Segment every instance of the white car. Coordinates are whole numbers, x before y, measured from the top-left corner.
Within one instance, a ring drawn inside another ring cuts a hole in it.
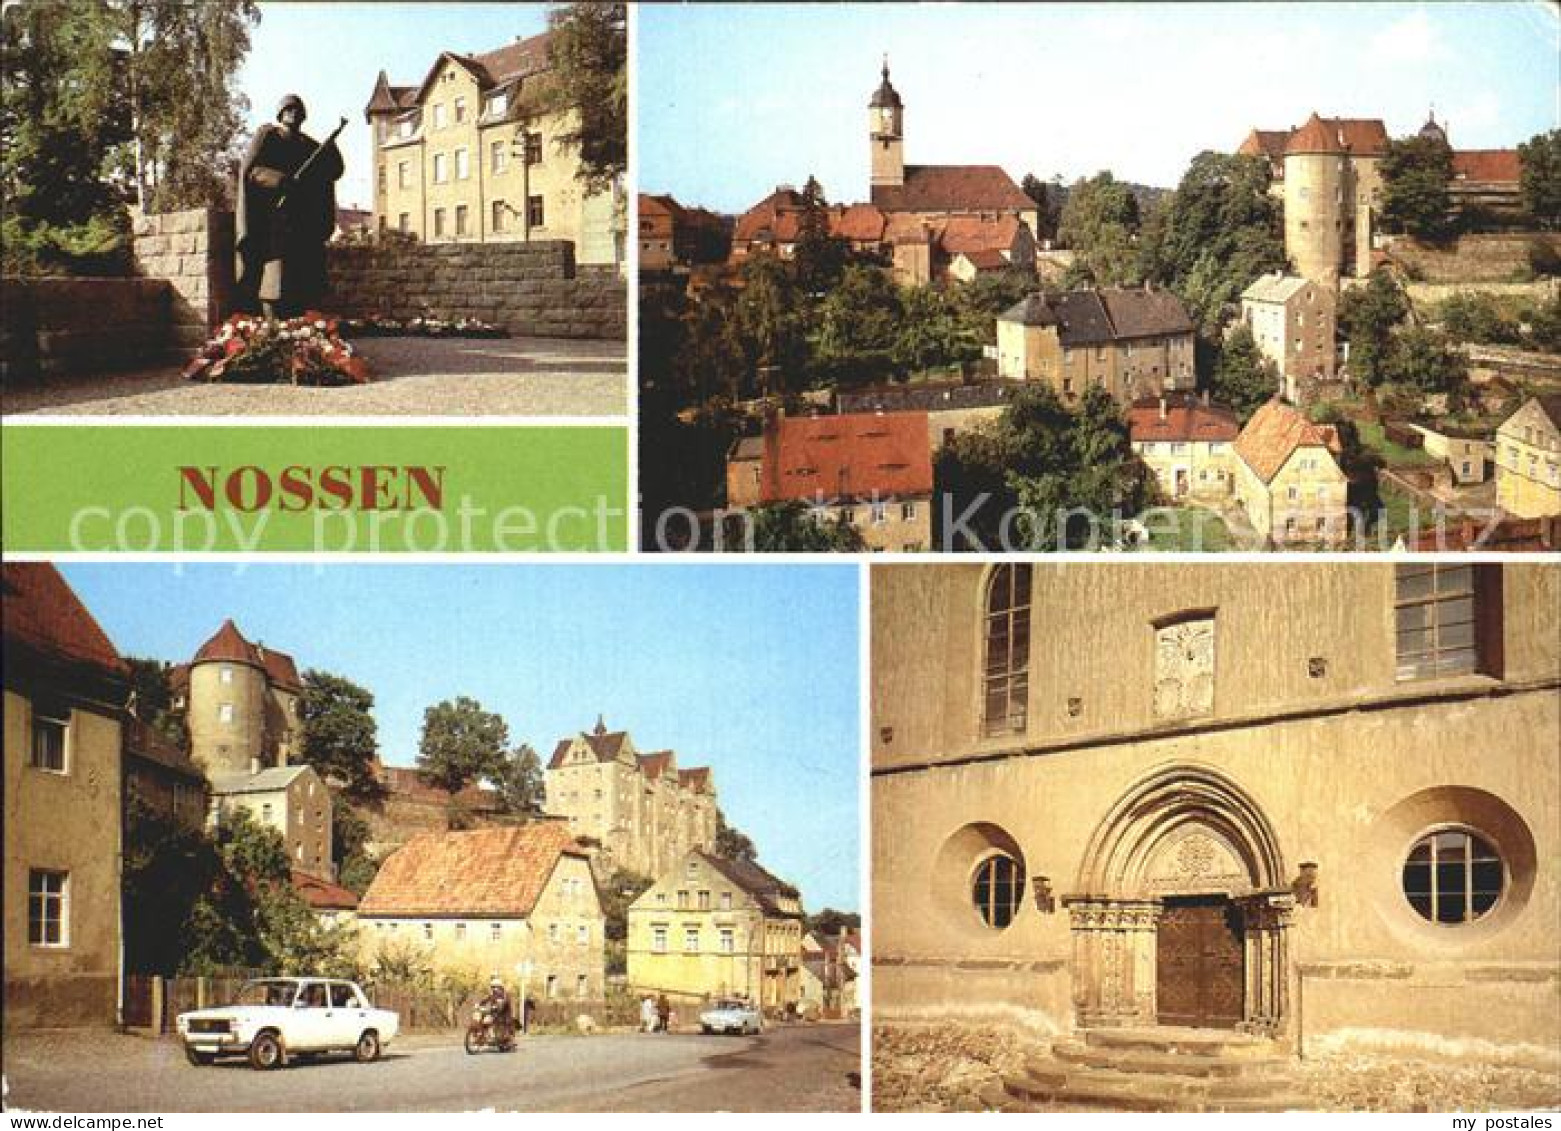
[[[291,1055],[351,1050],[361,1062],[374,1061],[397,1034],[400,1020],[396,1012],[373,1007],[356,983],[337,979],[281,977],[254,980],[245,984],[232,1005],[179,1014],[176,1029],[191,1064],[207,1065],[220,1055],[245,1055],[254,1069],[267,1070],[282,1066]]]
[[[737,999],[718,999],[700,1014],[701,1030],[707,1034],[721,1033],[756,1034],[762,1032],[762,1016],[759,1010],[751,1004]]]

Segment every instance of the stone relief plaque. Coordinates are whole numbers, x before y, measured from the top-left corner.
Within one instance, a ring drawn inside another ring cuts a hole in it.
[[[1213,708],[1215,643],[1214,618],[1210,616],[1163,626],[1157,630],[1156,645],[1154,712],[1157,718],[1170,719],[1210,714]]]
[[[1151,894],[1210,892],[1215,891],[1247,891],[1251,885],[1250,876],[1238,852],[1219,835],[1200,829],[1175,838],[1157,848],[1145,871],[1144,889]]]

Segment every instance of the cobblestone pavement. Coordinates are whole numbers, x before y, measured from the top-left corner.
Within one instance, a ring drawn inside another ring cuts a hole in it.
[[[1314,1111],[1443,1112],[1447,1111],[1552,1110],[1561,1106],[1561,1073],[1526,1068],[1486,1066],[1396,1056],[1335,1053],[1303,1060],[1296,1065],[1297,1090],[1311,1098]],[[872,1058],[874,1110],[888,1112],[981,1111],[980,1089],[991,1082],[1019,1071],[1028,1057],[1045,1051],[1045,1043],[1015,1038],[995,1028],[967,1024],[901,1025],[875,1027]]]
[[[846,1077],[858,1069],[857,1025],[780,1026],[756,1038],[614,1033],[596,1036],[537,1035],[523,1038],[516,1053],[466,1055],[454,1033],[410,1036],[391,1043],[381,1061],[363,1065],[341,1056],[299,1061],[275,1072],[256,1072],[239,1059],[199,1068],[188,1065],[177,1042],[129,1036],[110,1031],[6,1032],[4,1042],[4,1104],[7,1110],[92,1112],[247,1111],[574,1111],[859,1110],[860,1096]]]
[[[282,385],[205,384],[183,380],[176,369],[161,369],[60,379],[57,383],[6,391],[3,408],[6,414],[317,416],[321,415],[620,416],[628,412],[626,346],[621,342],[520,337],[504,339],[369,338],[353,343],[370,364],[375,380],[363,386],[313,388]]]

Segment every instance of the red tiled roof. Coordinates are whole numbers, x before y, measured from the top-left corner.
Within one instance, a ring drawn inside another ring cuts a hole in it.
[[[107,636],[52,563],[4,563],[0,579],[0,629],[8,649],[15,644],[52,659],[87,666],[114,676],[127,676],[129,669]]]
[[[543,820],[506,828],[423,834],[415,837],[385,860],[359,906],[361,916],[461,915],[475,917],[522,917],[530,915],[563,854],[584,855],[563,822]]]
[[[1314,424],[1298,411],[1276,399],[1266,403],[1258,409],[1241,432],[1235,443],[1235,450],[1247,464],[1265,483],[1270,482],[1298,448],[1305,446],[1321,446],[1336,454],[1340,448],[1337,432],[1332,426]]]
[[[1237,151],[1238,155],[1263,156],[1271,160],[1282,160],[1290,134],[1289,130],[1268,130],[1252,129]]]
[[[1228,409],[1215,405],[1204,405],[1197,400],[1167,401],[1163,417],[1160,400],[1139,400],[1130,406],[1128,413],[1130,440],[1134,442],[1165,441],[1234,441],[1241,431],[1237,417]]]
[[[832,235],[857,243],[877,243],[883,240],[886,221],[883,212],[871,204],[854,204],[847,207],[837,216],[832,219],[831,230]]]
[[[995,249],[981,249],[958,253],[979,271],[996,271],[1005,269],[1011,265],[1010,261],[1006,258],[1002,251]]]
[[[1290,133],[1283,153],[1289,155],[1325,154],[1348,153],[1353,156],[1383,156],[1388,150],[1388,136],[1384,123],[1379,119],[1322,118],[1314,111],[1303,126]]]
[[[334,910],[353,910],[359,906],[359,897],[350,890],[318,877],[294,869],[291,873],[292,886],[309,906],[317,911]]]
[[[673,752],[668,750],[639,755],[638,760],[640,770],[646,777],[658,778],[675,769],[675,756]]]
[[[780,419],[766,427],[761,496],[763,502],[909,497],[926,495],[933,489],[927,414],[922,411],[892,414],[856,414]]]
[[[737,220],[733,240],[741,242],[779,238],[775,233],[779,217],[786,212],[796,213],[801,208],[801,194],[791,188],[777,188],[776,190],[742,214]]]
[[[237,628],[233,620],[229,618],[224,620],[218,631],[197,650],[193,663],[218,661],[242,663],[260,667],[264,667],[250,643]]]
[[[1492,150],[1467,150],[1455,151],[1452,155],[1453,179],[1485,183],[1518,183],[1521,175],[1521,165],[1517,149],[1496,149]]]
[[[197,652],[192,663],[218,662],[241,663],[260,668],[265,672],[272,683],[293,691],[301,691],[302,683],[293,657],[287,653],[252,643],[245,638],[232,619],[225,620],[219,629]],[[175,674],[187,678],[187,672]]]
[[[709,792],[711,784],[711,772],[709,767],[695,767],[678,771],[679,784],[695,792]]]
[[[577,737],[585,741],[592,751],[598,762],[612,762],[618,757],[628,736],[626,731],[610,732],[599,726],[597,730],[590,732],[581,732]],[[575,739],[561,739],[557,744],[549,762],[549,768],[556,769],[564,764],[563,759]]]
[[[518,76],[522,77],[549,69],[550,32],[543,33],[511,43],[491,51],[467,57],[472,62],[478,65],[494,85]]]
[[[922,211],[926,212],[996,210],[1032,211],[1038,207],[1001,167],[989,165],[952,166],[905,166],[903,184],[899,186],[872,186],[872,203],[887,211]]]
[[[972,216],[951,216],[944,224],[940,238],[942,249],[951,256],[958,254],[987,251],[1010,250],[1017,239],[1021,221],[1012,215],[994,219]]]

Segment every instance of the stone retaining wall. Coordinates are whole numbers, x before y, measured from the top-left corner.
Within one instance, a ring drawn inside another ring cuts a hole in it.
[[[167,280],[173,291],[171,343],[188,356],[200,347],[234,306],[234,214],[216,209],[195,209],[171,213],[135,216],[133,249],[138,273],[150,278]]]
[[[173,286],[161,279],[105,278],[6,278],[0,284],[5,300],[0,306],[0,379],[7,383],[83,373],[97,373],[157,365],[175,360],[170,330],[175,298]]]
[[[388,246],[334,245],[329,248],[331,310],[354,317],[375,315],[404,320],[419,316],[474,318],[503,326],[511,334],[556,337],[624,340],[627,327],[626,284],[615,272],[576,270],[573,245],[565,240],[549,242]]]

